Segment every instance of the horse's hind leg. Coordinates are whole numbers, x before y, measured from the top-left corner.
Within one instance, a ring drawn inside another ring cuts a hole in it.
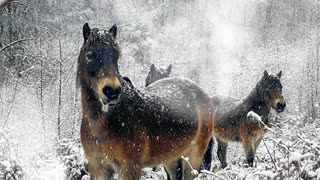
[[[188,157],[188,161],[185,159],[182,160],[183,170],[183,174],[184,180],[190,180],[194,179],[197,174],[194,174],[193,172],[194,170],[199,171],[200,169],[201,163],[203,156],[204,152],[203,151],[201,152],[194,150],[192,151]]]
[[[224,168],[227,166],[226,154],[227,152],[228,143],[223,142],[223,141],[218,138],[217,139],[218,144],[217,155],[221,164],[221,167]]]
[[[212,137],[210,141],[207,149],[202,162],[201,169],[204,169],[210,171],[211,167],[211,163],[213,158],[213,153],[214,137],[213,139]]]
[[[173,161],[169,163],[166,163],[164,166],[166,173],[167,171],[168,180],[182,180],[183,174],[182,159],[180,158],[177,160]]]
[[[202,139],[198,139],[198,141],[192,148],[190,154],[189,152],[187,156],[189,160],[190,161],[183,160],[183,176],[185,180],[190,180],[194,179],[197,174],[196,174],[193,172],[194,170],[199,171],[205,153],[209,143],[212,138],[210,139],[205,139],[207,140]]]

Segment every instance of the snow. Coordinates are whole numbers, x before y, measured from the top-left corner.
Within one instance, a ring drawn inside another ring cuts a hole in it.
[[[316,156],[312,153],[308,153],[302,154],[298,152],[292,152],[290,156],[289,161],[290,164],[295,162],[299,162],[305,158],[309,158],[314,157]]]
[[[273,124],[258,149],[254,168],[248,168],[245,161],[242,145],[238,143],[230,143],[228,151],[228,168],[221,169],[217,157],[213,160],[212,171],[200,171],[197,179],[320,179],[320,140],[319,97],[313,97],[319,90],[319,84],[316,80],[316,69],[318,65],[315,48],[319,42],[314,19],[301,19],[303,12],[293,13],[300,7],[307,12],[316,12],[313,1],[268,1],[264,0],[252,1],[225,0],[211,1],[136,1],[90,1],[76,0],[63,2],[61,14],[58,7],[48,13],[51,6],[57,6],[56,2],[52,1],[31,4],[24,0],[12,4],[12,17],[5,6],[0,16],[1,26],[1,46],[8,44],[16,38],[31,37],[36,40],[18,44],[0,53],[0,86],[0,180],[6,172],[11,176],[22,176],[26,179],[65,179],[69,175],[79,175],[84,168],[86,161],[78,138],[81,120],[81,99],[75,84],[77,57],[83,41],[80,25],[87,21],[94,27],[109,29],[113,23],[119,24],[118,40],[122,53],[119,63],[119,71],[131,79],[135,87],[142,88],[151,63],[165,67],[172,63],[172,76],[191,78],[211,95],[217,94],[237,98],[244,97],[254,85],[265,69],[275,72],[283,71],[283,92],[286,97],[288,109],[282,114],[272,114]],[[58,75],[59,49],[63,59],[61,123],[62,140],[58,141],[57,132],[58,103],[57,99],[59,79]],[[166,179],[164,169],[154,172],[147,168],[143,170],[143,179]],[[280,16],[273,16],[267,29],[263,28],[266,10],[270,7],[273,13]],[[247,117],[255,121],[261,122],[261,118],[254,112],[248,112]],[[8,27],[12,27],[16,35],[9,35]],[[41,100],[40,84],[43,80],[43,96]],[[62,25],[63,33],[58,32],[58,21]],[[169,99],[165,95],[173,88],[169,86],[163,97]],[[103,111],[108,112],[109,106],[102,106]],[[58,47],[58,40],[62,40],[62,48]],[[295,24],[288,30],[286,24]],[[81,179],[89,179],[89,175],[84,175]],[[316,116],[310,117],[314,109]],[[40,68],[40,59],[44,67]],[[161,111],[167,111],[162,105]],[[6,120],[8,126],[2,126]],[[304,29],[306,23],[311,25]],[[44,75],[40,77],[40,69]],[[23,51],[16,52],[20,47]],[[160,68],[161,73],[166,70]],[[270,149],[271,155],[266,151]],[[187,102],[186,107],[191,107]],[[62,137],[72,138],[67,140]]]
[[[107,113],[109,110],[109,104],[103,104],[102,107],[102,111]]]
[[[247,114],[247,119],[253,122],[256,122],[261,123],[262,122],[263,124],[261,117],[259,115],[252,111],[249,111]]]
[[[43,167],[37,170],[39,173],[35,175],[30,176],[30,180],[62,180],[66,178],[65,175],[64,170],[65,172],[65,168],[62,163],[57,161],[52,161],[54,162],[49,162]]]

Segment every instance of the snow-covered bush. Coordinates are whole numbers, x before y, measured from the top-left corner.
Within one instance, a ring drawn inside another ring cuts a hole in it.
[[[203,171],[198,177],[198,179],[316,179],[320,179],[320,144],[319,137],[320,125],[318,120],[306,123],[304,120],[305,116],[291,116],[289,115],[281,117],[276,117],[275,121],[281,121],[281,126],[272,126],[272,132],[269,131],[263,141],[259,146],[256,157],[256,163],[254,168],[248,168],[244,163],[244,155],[235,149],[242,147],[235,143],[229,145],[231,153],[228,154],[229,165],[224,169],[220,169],[219,161],[216,157],[213,161],[213,166],[214,172]],[[232,157],[232,153],[237,155]]]
[[[85,177],[88,175],[87,168],[87,164],[85,159],[84,156],[81,144],[79,140],[71,139],[63,139],[58,142],[56,150],[58,155],[62,161],[64,165],[65,169],[65,173],[68,180],[79,180]]]
[[[0,178],[2,178],[6,180],[13,180],[20,179],[22,178],[24,174],[21,167],[17,162],[13,160],[9,161],[5,160],[1,160],[0,163]]]
[[[8,135],[8,130],[2,129],[0,129],[0,179],[11,180],[22,179],[24,175],[22,168],[17,159],[17,154],[16,143],[13,139],[13,138]]]

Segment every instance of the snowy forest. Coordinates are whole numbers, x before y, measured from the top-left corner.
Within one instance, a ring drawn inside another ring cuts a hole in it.
[[[138,89],[143,89],[151,64],[166,69],[171,63],[172,67],[170,76],[188,78],[195,82],[211,96],[217,95],[242,99],[252,90],[265,71],[275,74],[282,70],[281,81],[287,108],[281,114],[271,109],[272,128],[264,137],[257,150],[254,168],[244,166],[245,157],[241,143],[230,143],[227,156],[228,166],[222,170],[215,152],[211,171],[200,171],[196,179],[320,179],[320,0],[314,0],[187,0],[133,0],[129,1],[77,0],[13,0],[4,5],[0,10],[0,179],[30,179],[34,180],[51,179],[88,179],[86,162],[80,141],[80,127],[82,114],[80,91],[76,82],[78,54],[83,43],[82,28],[87,21],[93,27],[108,29],[115,23],[118,27],[117,41],[121,50],[119,65],[121,75],[127,76]],[[163,169],[153,171],[147,167],[143,172],[143,179],[167,179]],[[1,5],[7,1],[1,0]]]

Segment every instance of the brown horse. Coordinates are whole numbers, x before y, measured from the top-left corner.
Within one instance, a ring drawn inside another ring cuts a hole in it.
[[[167,69],[158,68],[157,69],[153,63],[150,68],[150,70],[146,79],[146,87],[155,82],[156,81],[157,81],[164,78],[168,78],[171,72],[172,66],[171,64],[169,65]]]
[[[78,78],[81,88],[83,116],[81,127],[81,140],[88,163],[91,179],[111,179],[114,172],[118,173],[121,179],[126,180],[139,179],[142,167],[163,164],[172,179],[176,179],[177,166],[181,156],[189,157],[189,161],[194,169],[199,169],[203,155],[213,134],[213,119],[214,115],[212,103],[208,95],[196,84],[186,79],[170,78],[153,83],[144,90],[137,90],[130,82],[128,78],[122,78],[119,73],[118,66],[118,60],[120,56],[120,50],[115,40],[118,28],[114,25],[109,31],[98,30],[97,28],[91,29],[86,22],[83,28],[83,36],[85,41],[81,49],[78,61]],[[192,179],[191,168],[183,164],[183,171],[184,179]]]
[[[218,143],[218,147],[217,154],[223,168],[227,166],[226,158],[226,154],[228,142],[237,141],[242,142],[246,156],[247,162],[249,166],[253,167],[254,157],[257,149],[262,139],[266,132],[266,129],[261,125],[249,121],[246,119],[248,112],[252,111],[259,115],[264,123],[270,127],[269,115],[271,107],[278,112],[283,112],[285,108],[286,104],[284,100],[284,96],[282,94],[282,85],[280,81],[282,72],[280,71],[277,75],[271,74],[270,76],[266,70],[263,76],[252,91],[240,102],[230,97],[224,98],[217,96],[212,97],[212,101],[215,107],[217,107],[215,114],[215,123],[214,134]],[[213,140],[212,139],[204,158],[203,165],[205,169],[209,170],[211,165],[212,158]]]

